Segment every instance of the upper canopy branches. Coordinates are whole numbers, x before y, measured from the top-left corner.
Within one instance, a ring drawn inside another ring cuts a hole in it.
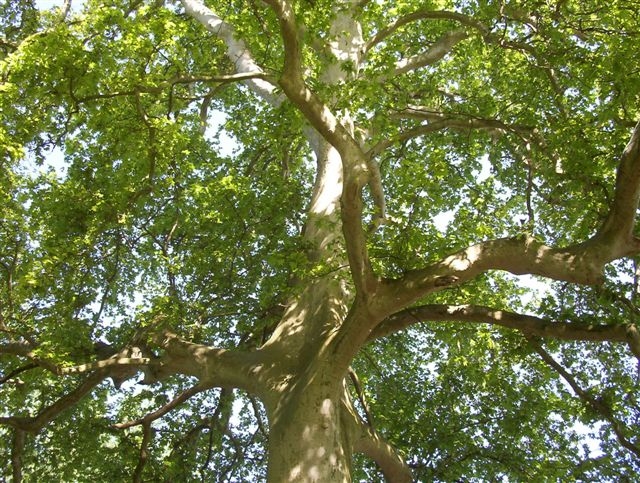
[[[458,95],[451,95],[451,102],[458,105],[459,113],[452,114],[450,108],[418,106],[400,99],[397,118],[424,122],[407,128],[398,123],[387,133],[373,133],[366,131],[357,142],[352,117],[340,115],[309,83],[312,64],[306,65],[305,42],[315,26],[300,26],[292,2],[275,0],[267,2],[279,22],[284,58],[280,83],[286,96],[304,115],[308,122],[341,154],[344,176],[342,203],[343,229],[353,277],[360,294],[377,292],[377,285],[370,264],[363,219],[364,209],[362,190],[366,183],[370,184],[374,202],[383,217],[385,212],[383,180],[373,160],[395,144],[409,141],[445,129],[498,131],[518,134],[528,150],[532,142],[544,150],[553,151],[542,138],[535,117],[531,120],[519,113],[510,113],[508,121],[494,114],[499,105],[476,105],[479,114],[466,112],[471,106]],[[590,241],[560,249],[545,245],[529,237],[498,239],[477,244],[448,257],[436,264],[409,273],[404,277],[385,285],[380,306],[395,298],[393,306],[398,308],[442,287],[461,283],[489,270],[499,269],[519,273],[533,273],[554,279],[583,283],[599,282],[604,264],[621,257],[637,253],[639,245],[632,232],[640,188],[637,173],[637,126],[620,162],[614,200],[609,209],[608,221]],[[537,16],[522,16],[507,9],[470,15],[456,11],[419,9],[399,16],[385,25],[364,26],[364,31],[374,31],[373,35],[363,46],[360,59],[361,65],[350,67],[365,72],[374,48],[384,51],[394,36],[402,36],[402,29],[412,29],[417,22],[441,22],[437,30],[443,32],[417,51],[412,44],[408,50],[417,52],[394,61],[396,74],[407,74],[427,66],[435,66],[433,78],[438,81],[437,64],[473,34],[478,34],[486,45],[515,50],[530,56],[538,63],[541,53],[533,37],[553,37],[565,27],[556,27]],[[251,70],[259,70],[246,47],[233,37],[231,28],[203,5],[185,1],[187,12],[224,40],[232,54],[249,62]],[[330,21],[341,25],[358,24],[368,17],[360,11],[336,8]],[[541,67],[550,76],[551,109],[557,110],[559,101],[554,97],[565,94],[555,81],[554,56]],[[390,81],[384,76],[362,76],[375,86]],[[533,183],[530,179],[527,197],[527,211],[532,218],[531,190]],[[420,90],[405,92],[408,102],[421,95]],[[496,94],[508,101],[508,96],[517,92]],[[491,74],[479,65],[480,76]],[[363,147],[373,142],[373,147],[365,154]],[[366,108],[383,113],[375,104]],[[559,156],[552,151],[549,156],[557,161]],[[248,71],[242,64],[238,64],[239,71]],[[498,86],[497,81],[487,77],[487,81]],[[387,114],[386,124],[395,119]],[[337,98],[335,88],[330,100]],[[480,115],[483,109],[491,114]],[[482,63],[483,51],[477,61]],[[445,65],[443,73],[451,69]]]

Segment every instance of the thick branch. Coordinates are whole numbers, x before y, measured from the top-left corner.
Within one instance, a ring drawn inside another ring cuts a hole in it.
[[[386,281],[386,294],[380,297],[379,310],[390,309],[389,315],[413,303],[421,297],[444,288],[465,282],[484,272],[491,270],[502,270],[517,274],[534,274],[552,279],[584,284],[596,284],[602,281],[604,264],[625,254],[613,246],[595,239],[588,242],[561,249],[551,248],[529,236],[524,235],[519,237],[493,240],[474,245],[451,255],[426,268],[409,272],[402,279]]]
[[[279,82],[288,98],[296,105],[314,128],[332,145],[338,150],[344,161],[348,159],[363,158],[358,144],[346,128],[316,94],[308,88],[303,78],[299,34],[293,9],[288,1],[269,0],[265,3],[271,6],[279,20],[285,55],[283,72]],[[359,175],[366,179],[367,167],[363,159]],[[367,180],[363,178],[363,184]]]
[[[23,454],[26,436],[26,432],[17,428],[14,431],[11,452],[11,460],[13,480],[14,483],[21,483],[22,481]]]
[[[354,452],[363,454],[374,461],[381,470],[387,482],[413,482],[412,472],[399,453],[370,426],[363,421],[355,409],[345,380],[343,385],[344,391],[341,403],[341,420],[352,444],[352,448]]]
[[[363,411],[366,419],[367,424],[369,427],[373,427],[373,420],[370,409],[368,404],[360,381],[357,375],[354,370],[350,366],[348,373]]]
[[[541,344],[532,337],[526,337],[529,343],[545,362],[563,378],[586,405],[611,424],[613,430],[620,444],[638,457],[640,457],[640,448],[626,437],[623,425],[614,415],[612,410],[606,402],[593,396],[587,391],[581,388],[573,376],[567,371],[543,348]]]
[[[375,283],[366,248],[366,238],[362,223],[362,189],[369,181],[371,177],[369,162],[359,145],[348,130],[314,92],[309,89],[304,81],[302,72],[299,34],[293,9],[289,2],[280,0],[267,0],[279,20],[285,51],[285,59],[283,73],[280,80],[280,84],[288,98],[296,105],[310,123],[340,154],[343,164],[343,191],[341,200],[342,206],[341,214],[348,258],[357,291],[361,294],[372,292]]]
[[[134,483],[139,483],[143,481],[142,476],[143,471],[149,456],[148,446],[151,441],[153,436],[152,431],[150,424],[143,424],[143,437],[140,448],[138,464],[136,466],[132,479]]]
[[[58,369],[58,374],[65,375],[82,373],[100,369],[121,367],[143,366],[150,365],[151,359],[147,357],[133,357],[121,356],[118,354],[111,358],[70,367],[63,367]]]
[[[596,341],[627,342],[636,357],[640,358],[640,353],[637,346],[637,329],[634,324],[622,325],[594,325],[559,322],[553,322],[539,317],[500,310],[496,310],[485,306],[465,305],[424,305],[417,307],[406,309],[389,317],[376,327],[369,336],[370,340],[385,336],[419,322],[434,322],[455,321],[496,325],[520,331],[527,335],[577,341]]]
[[[617,173],[614,199],[607,218],[601,230],[601,237],[612,237],[623,241],[630,239],[633,235],[636,213],[640,199],[640,121],[638,121],[632,133],[631,139],[623,151]]]
[[[0,354],[10,354],[25,357],[27,358],[37,365],[46,369],[55,374],[60,374],[60,368],[53,363],[39,357],[38,357],[34,351],[34,347],[30,342],[24,341],[10,341],[0,345]]]
[[[361,423],[359,423],[360,431],[354,443],[354,451],[365,455],[373,460],[381,470],[387,482],[400,483],[405,482],[409,483],[413,481],[413,476],[410,468],[398,454],[396,450],[375,431]]]
[[[173,333],[166,331],[153,337],[154,341],[165,350],[165,354],[153,365],[148,369],[159,378],[163,378],[167,374],[179,373],[197,377],[200,381],[199,387],[235,387],[244,389],[253,394],[261,394],[262,384],[261,376],[264,366],[263,353],[259,351],[247,352],[215,348],[186,341]]]

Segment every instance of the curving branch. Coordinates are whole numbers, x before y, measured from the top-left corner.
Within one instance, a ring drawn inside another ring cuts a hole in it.
[[[624,240],[633,236],[636,213],[640,199],[640,119],[633,130],[630,140],[623,151],[617,173],[614,198],[607,217],[600,231],[598,236],[618,240]]]
[[[535,338],[527,335],[527,341],[544,361],[548,365],[560,375],[587,406],[610,424],[619,443],[637,457],[640,457],[640,447],[629,439],[625,434],[625,429],[623,423],[616,418],[611,407],[601,398],[597,398],[581,387],[572,375],[549,354]]]
[[[501,270],[516,274],[533,274],[552,279],[584,284],[599,284],[602,280],[602,271],[605,264],[628,253],[629,247],[621,250],[608,244],[595,240],[561,249],[550,247],[527,235],[517,237],[492,240],[471,246],[446,257],[440,261],[422,269],[410,271],[402,279],[386,280],[384,294],[381,298],[380,308],[389,307],[389,315],[413,303],[421,297],[433,292],[468,281],[480,274],[490,270]]]
[[[468,37],[468,33],[464,30],[455,30],[446,33],[429,47],[427,51],[405,59],[400,60],[395,66],[394,75],[400,75],[429,65],[433,65],[440,60],[446,55],[452,51],[457,44]]]
[[[343,383],[343,393],[340,406],[341,420],[352,444],[352,448],[355,453],[360,453],[373,460],[383,473],[386,481],[393,482],[408,483],[413,481],[412,471],[395,448],[386,441],[368,422],[364,422],[355,409],[345,379]]]
[[[490,31],[486,26],[469,16],[456,12],[440,10],[441,11],[419,10],[399,18],[386,28],[380,30],[365,44],[364,51],[365,53],[384,40],[398,31],[403,26],[416,21],[428,19],[433,19],[450,20],[475,29],[485,34]]]
[[[360,422],[359,426],[360,430],[354,442],[354,452],[363,454],[374,461],[380,469],[385,477],[386,481],[397,483],[409,483],[413,481],[413,475],[410,468],[393,447],[375,431]]]
[[[640,359],[640,337],[636,324],[615,325],[597,324],[598,325],[561,322],[556,322],[535,316],[522,314],[475,305],[447,305],[431,304],[405,309],[387,318],[374,329],[369,336],[370,341],[404,329],[416,323],[425,322],[463,322],[489,324],[517,330],[528,336],[546,337],[574,341],[598,341],[621,342],[627,343],[636,357]]]
[[[172,400],[155,411],[152,412],[139,419],[133,420],[127,422],[114,424],[113,427],[117,429],[124,429],[140,425],[144,427],[149,426],[154,421],[162,417],[175,408],[182,404],[195,395],[210,388],[211,386],[199,384],[184,391]]]
[[[398,31],[403,26],[421,20],[444,20],[456,22],[470,30],[476,31],[483,39],[486,44],[495,46],[504,49],[517,51],[534,59],[537,67],[543,69],[550,82],[551,87],[558,97],[556,101],[561,112],[566,113],[560,99],[564,93],[564,89],[560,84],[555,71],[547,62],[546,58],[540,54],[534,45],[523,41],[507,39],[504,32],[494,32],[490,26],[467,15],[450,11],[433,11],[421,9],[401,17],[387,27],[380,30],[370,39],[366,42],[363,51],[363,57],[370,50]],[[512,19],[529,25],[528,19]],[[547,39],[542,37],[543,42]]]
[[[447,128],[447,123],[443,120],[437,120],[439,121],[430,122],[405,131],[395,136],[384,139],[380,141],[370,148],[367,154],[370,158],[374,158],[390,147],[396,144]]]
[[[366,419],[366,422],[369,427],[373,427],[373,420],[370,409],[368,404],[359,378],[351,366],[348,371],[349,377],[352,383]]]
[[[587,241],[563,248],[550,247],[528,235],[486,241],[461,250],[425,268],[408,272],[404,277],[393,280],[385,280],[375,304],[376,312],[381,314],[380,321],[417,301],[422,296],[469,280],[480,274],[490,270],[502,270],[517,274],[533,274],[556,280],[582,284],[598,284],[602,282],[604,266],[613,260],[640,253],[640,239],[634,235],[635,215],[640,199],[640,122],[638,122],[622,155],[618,168],[614,199],[610,207],[607,220],[594,236]],[[373,320],[371,328],[378,324]]]
[[[425,120],[429,122],[438,122],[443,128],[447,128],[465,130],[474,129],[507,132],[511,132],[523,135],[530,135],[535,134],[536,130],[533,126],[525,126],[517,124],[507,124],[497,119],[489,118],[474,117],[467,114],[446,113],[434,110],[424,106],[410,105],[389,117],[396,118],[394,117]]]
[[[492,134],[497,133],[514,133],[526,143],[533,143],[545,151],[547,147],[546,142],[535,127],[523,125],[506,123],[498,119],[475,117],[466,114],[446,113],[434,110],[424,106],[416,106],[410,105],[398,112],[390,115],[389,118],[414,119],[426,121],[426,123],[400,133],[396,136],[381,140],[369,149],[367,154],[373,158],[377,156],[392,145],[445,129],[450,129],[463,131],[476,130],[488,131]],[[549,153],[550,157],[557,162],[557,154]]]
[[[65,395],[49,406],[40,411],[36,416],[30,417],[11,416],[7,417],[0,417],[0,424],[7,425],[19,430],[33,433],[37,433],[47,424],[64,411],[72,407],[88,394],[102,381],[108,376],[104,371],[99,371],[88,376],[76,389]]]

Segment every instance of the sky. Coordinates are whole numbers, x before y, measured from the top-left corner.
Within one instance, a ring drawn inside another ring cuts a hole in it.
[[[41,10],[48,10],[54,7],[61,7],[65,4],[64,0],[36,0],[36,6]],[[71,0],[72,8],[78,8],[83,2],[83,0]]]

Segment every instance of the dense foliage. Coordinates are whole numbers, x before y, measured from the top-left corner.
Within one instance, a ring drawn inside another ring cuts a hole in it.
[[[345,380],[361,423],[390,441],[418,481],[632,481],[640,470],[640,372],[638,230],[634,227],[640,179],[640,36],[640,6],[635,0],[385,1],[206,2],[223,23],[208,26],[190,10],[198,1],[93,0],[40,11],[32,0],[8,0],[0,4],[0,460],[4,478],[29,481],[258,481],[266,478],[271,405],[246,385],[214,379],[208,387],[196,384],[204,378],[180,365],[161,335],[168,331],[185,341],[252,354],[287,338],[274,328],[318,280],[340,281],[350,313],[335,318],[346,329],[365,300],[388,300],[372,281],[397,281],[404,305],[367,310],[383,315],[357,340]],[[341,218],[314,209],[329,184],[349,186],[358,165],[346,160],[356,145],[365,154],[367,178],[357,191],[362,207],[343,194]],[[464,258],[459,250],[486,242],[488,261],[472,274],[441,272]],[[365,450],[354,456],[353,481],[380,481],[384,465]],[[592,258],[591,246],[612,239],[594,264],[604,269],[596,278],[576,264]],[[333,177],[321,154],[335,147],[343,158],[344,176]],[[529,263],[530,250],[490,244],[491,240],[519,240],[540,253]],[[120,359],[120,364],[82,368],[82,363]],[[295,93],[298,72],[311,97]],[[296,33],[289,28],[288,6],[295,12]],[[160,375],[147,371],[156,364],[170,369]],[[138,344],[148,363],[131,351]],[[343,127],[331,131],[332,118]],[[434,284],[426,278],[439,269]]]

